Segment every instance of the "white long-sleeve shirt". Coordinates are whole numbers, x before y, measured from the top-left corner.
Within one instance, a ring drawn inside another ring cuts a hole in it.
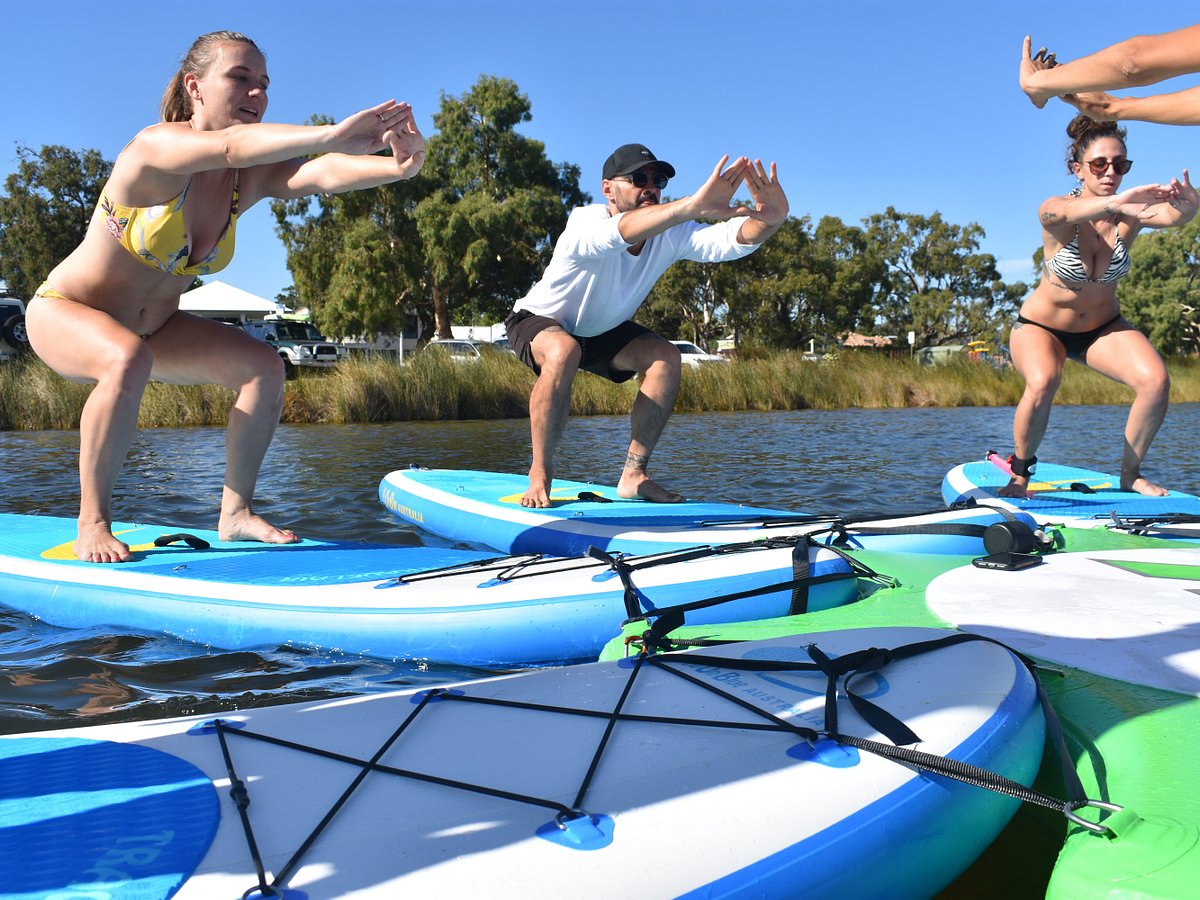
[[[659,277],[676,261],[684,259],[701,262],[729,261],[751,254],[759,245],[738,243],[737,235],[745,216],[708,226],[687,221],[647,240],[637,257],[627,252],[631,244],[625,241],[617,228],[622,214],[611,215],[605,204],[594,204],[573,209],[543,276],[514,307],[556,320],[571,334],[592,338],[633,317]]]

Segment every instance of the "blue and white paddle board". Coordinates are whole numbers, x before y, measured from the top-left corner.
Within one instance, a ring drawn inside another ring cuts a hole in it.
[[[77,526],[73,519],[0,513],[0,602],[62,627],[114,626],[160,632],[227,650],[295,644],[370,656],[494,668],[594,659],[630,616],[701,602],[685,619],[695,624],[749,620],[825,609],[857,600],[858,586],[849,563],[839,553],[798,541],[756,545],[720,553],[613,560],[497,556],[473,551],[306,540],[295,544],[221,543],[214,532],[192,531],[193,548],[181,539],[160,547],[154,542],[180,529],[153,525],[117,524],[113,531],[132,547],[131,562],[103,565],[77,561],[71,548]]]
[[[1063,522],[1081,527],[1112,522],[1114,516],[1132,519],[1183,516],[1200,516],[1200,497],[1174,490],[1164,497],[1148,497],[1134,492],[1121,490],[1118,476],[1070,466],[1039,462],[1029,486],[1027,499],[1000,497],[997,491],[1009,483],[1010,475],[999,465],[986,459],[957,465],[947,473],[942,484],[943,499],[950,504],[971,500],[1027,513],[1040,522]]]
[[[632,896],[931,897],[959,875],[997,835],[1016,810],[1017,800],[885,759],[857,741],[893,743],[989,769],[1028,786],[1041,762],[1044,724],[1034,681],[1010,652],[987,641],[957,644],[873,667],[838,685],[836,730],[826,718],[827,682],[810,661],[946,637],[935,629],[885,628],[809,634],[655,657],[541,670],[417,692],[410,691],[247,710],[213,725],[211,716],[130,723],[0,738],[0,893],[16,897],[197,898],[284,896],[301,898]],[[843,695],[846,688],[911,728],[912,736],[881,735]]]
[[[555,480],[551,508],[529,509],[519,503],[529,483],[524,475],[465,470],[439,470],[414,467],[386,474],[379,485],[379,500],[399,519],[451,540],[491,547],[506,553],[541,552],[564,556],[584,554],[590,546],[617,552],[644,554],[705,544],[732,544],[805,533],[824,543],[894,552],[964,554],[983,552],[982,535],[985,527],[1009,517],[992,509],[959,509],[847,522],[833,516],[770,508],[689,500],[675,505],[621,499],[613,487]],[[1033,518],[1019,513],[1017,518],[1032,526]]]

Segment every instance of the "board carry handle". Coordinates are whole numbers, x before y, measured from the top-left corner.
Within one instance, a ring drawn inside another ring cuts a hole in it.
[[[194,550],[202,550],[209,549],[211,545],[206,540],[189,533],[178,532],[159,536],[154,541],[154,546],[159,547],[165,547],[179,541],[183,542],[190,548]]]

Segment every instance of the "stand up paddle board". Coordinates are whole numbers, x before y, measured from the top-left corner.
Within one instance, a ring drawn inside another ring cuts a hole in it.
[[[983,553],[982,534],[987,525],[1005,520],[1008,514],[992,509],[958,509],[857,521],[787,510],[689,500],[675,505],[619,498],[614,487],[555,480],[550,508],[528,509],[520,503],[529,481],[522,475],[464,470],[434,470],[414,467],[389,473],[380,481],[380,502],[398,518],[447,539],[491,547],[506,553],[541,552],[562,556],[581,555],[591,546],[615,552],[643,554],[704,544],[730,544],[766,539],[774,536],[809,534],[826,543],[912,553]],[[1018,512],[1017,518],[1032,526],[1033,518]]]
[[[449,687],[250,710],[222,720],[200,717],[123,724],[0,738],[0,870],[6,896],[141,898],[478,896],[558,898],[572,894],[679,896],[931,896],[951,881],[989,844],[1015,811],[1017,800],[930,771],[928,762],[944,756],[1028,785],[1041,763],[1044,723],[1032,677],[1008,650],[989,642],[913,647],[946,634],[932,629],[894,628],[805,635],[676,654],[529,672]]]
[[[859,591],[850,562],[837,552],[797,539],[638,558],[544,559],[538,556],[498,557],[474,551],[307,540],[294,544],[222,543],[215,533],[151,525],[117,524],[113,531],[132,547],[132,561],[105,565],[77,561],[71,547],[77,529],[74,519],[0,514],[0,602],[59,626],[76,628],[106,625],[159,632],[230,650],[293,643],[370,656],[494,668],[594,659],[627,618],[686,608],[686,620],[701,624],[822,610],[856,600]]]
[[[1006,460],[991,451],[984,460],[964,463],[950,470],[943,479],[942,496],[949,505],[971,500],[1030,514],[1040,522],[1064,522],[1080,527],[1114,522],[1114,518],[1136,522],[1140,520],[1157,521],[1162,525],[1180,524],[1185,534],[1190,524],[1199,538],[1200,497],[1174,490],[1164,497],[1148,497],[1134,492],[1121,490],[1118,476],[1070,466],[1038,462],[1025,499],[1001,497],[997,491],[1009,483],[1011,471]]]

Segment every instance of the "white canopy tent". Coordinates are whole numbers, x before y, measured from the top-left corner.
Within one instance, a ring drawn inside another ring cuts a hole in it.
[[[218,318],[234,318],[240,320],[262,318],[267,314],[283,312],[284,308],[274,302],[237,288],[220,281],[212,281],[183,294],[180,303],[180,310],[207,317]]]

